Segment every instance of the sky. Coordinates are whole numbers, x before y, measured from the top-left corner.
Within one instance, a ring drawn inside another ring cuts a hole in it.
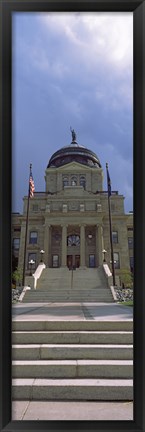
[[[120,13],[110,12],[84,12],[34,13],[14,12],[12,23],[12,212],[23,212],[23,196],[28,194],[29,167],[32,162],[32,170],[35,186],[35,191],[45,191],[45,171],[49,160],[53,153],[62,147],[70,144],[72,139],[70,127],[75,130],[78,144],[83,145],[97,154],[104,171],[104,190],[107,190],[106,171],[106,162],[108,162],[112,190],[116,190],[125,197],[125,212],[133,211],[133,14],[129,12]]]

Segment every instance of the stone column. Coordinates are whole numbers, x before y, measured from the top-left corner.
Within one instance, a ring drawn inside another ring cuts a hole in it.
[[[97,227],[96,234],[96,252],[99,252],[97,253],[98,259],[98,265],[102,265],[103,263],[103,255],[102,250],[104,249],[103,234],[103,228],[101,224],[100,223]]]
[[[67,263],[67,255],[66,257],[67,253],[67,225],[63,225],[62,228],[62,252],[61,265],[62,267],[66,267]]]
[[[44,252],[45,250],[44,258],[44,262],[47,268],[48,267],[50,266],[50,255],[49,257],[50,249],[50,225],[46,224],[45,226],[44,233]]]
[[[80,267],[85,267],[85,225],[81,225],[80,228]]]

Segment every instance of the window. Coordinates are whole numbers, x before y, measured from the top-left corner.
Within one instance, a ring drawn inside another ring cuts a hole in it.
[[[32,265],[32,269],[33,271],[36,267],[36,253],[29,253],[28,255],[28,259],[27,268],[30,269],[30,264],[29,263],[32,259],[35,263]]]
[[[115,204],[111,202],[111,211],[114,212],[115,210]]]
[[[38,205],[36,204],[35,203],[32,207],[32,211],[37,212],[38,212]]]
[[[120,267],[119,253],[115,252],[114,255],[114,267],[115,269],[119,269]]]
[[[95,267],[95,255],[91,254],[90,256],[89,254],[89,267],[92,267],[90,268]]]
[[[71,176],[71,186],[77,186],[77,178],[73,176],[72,178]]]
[[[117,231],[113,231],[112,234],[112,239],[113,243],[118,243],[118,232]]]
[[[133,237],[128,237],[128,245],[129,249],[133,249]]]
[[[33,231],[30,232],[30,236],[29,243],[32,244],[37,244],[37,232]]]
[[[67,245],[70,246],[79,246],[80,244],[80,236],[78,235],[71,235],[67,237]]]
[[[134,232],[133,231],[133,227],[128,227],[128,231]]]
[[[64,187],[69,185],[68,179],[69,178],[65,177],[63,179],[63,189]]]
[[[15,250],[19,250],[20,244],[20,238],[14,238],[13,241],[13,249]]]
[[[84,190],[86,185],[86,180],[84,176],[81,176],[80,179],[80,186],[83,186]]]
[[[53,237],[55,240],[55,242],[60,243],[60,233],[58,232],[54,232]]]
[[[20,232],[21,230],[21,228],[19,226],[18,228],[14,228],[14,232]]]
[[[52,258],[52,266],[53,268],[57,268],[59,265],[59,259],[58,255],[53,255]]]
[[[62,209],[63,212],[67,212],[67,204],[63,204]]]
[[[130,257],[130,270],[133,274],[134,266],[134,258],[132,257]]]
[[[84,212],[85,208],[84,204],[80,204],[80,211],[83,212]]]

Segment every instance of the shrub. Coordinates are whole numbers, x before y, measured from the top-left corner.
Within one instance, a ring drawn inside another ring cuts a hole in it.
[[[17,268],[12,274],[12,279],[16,284],[17,285],[19,284],[21,287],[22,281],[22,270]]]
[[[120,271],[120,274],[121,284],[124,285],[125,288],[133,288],[133,275],[129,270],[125,269],[124,269]]]

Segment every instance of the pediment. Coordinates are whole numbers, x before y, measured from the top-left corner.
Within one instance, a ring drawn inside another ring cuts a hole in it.
[[[63,172],[63,173],[67,172],[72,173],[70,172],[75,172],[77,169],[77,173],[78,171],[82,172],[86,171],[90,171],[91,168],[86,166],[87,165],[84,165],[74,161],[71,162],[58,168],[57,167],[57,171]]]

